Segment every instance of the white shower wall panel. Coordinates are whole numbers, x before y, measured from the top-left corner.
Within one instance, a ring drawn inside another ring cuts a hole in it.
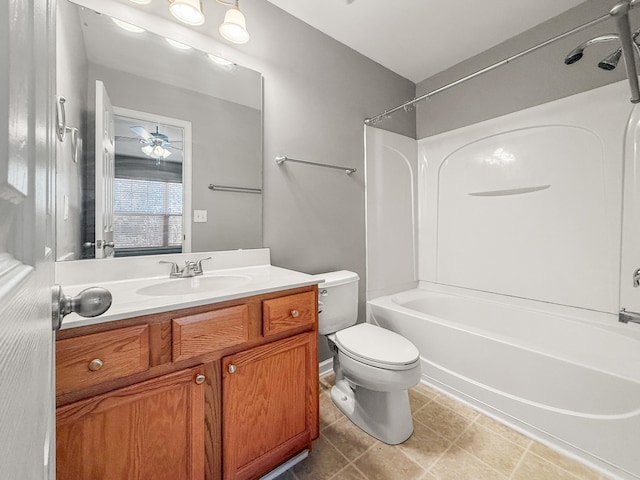
[[[618,311],[623,159],[624,137],[632,106],[622,82],[428,138],[419,141],[420,196],[419,279],[455,286],[613,313]]]
[[[415,139],[376,128],[365,126],[366,156],[365,164],[366,172],[367,285],[367,297],[370,298],[414,287],[417,281],[417,223],[416,219],[417,189],[417,144]]]

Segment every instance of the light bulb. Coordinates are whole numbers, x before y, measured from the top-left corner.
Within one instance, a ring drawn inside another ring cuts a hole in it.
[[[219,28],[219,32],[224,38],[233,43],[239,44],[243,44],[248,42],[250,38],[248,31],[246,29],[246,23],[244,15],[237,8],[233,7],[228,10],[225,15],[223,24]]]
[[[169,0],[170,4],[169,9],[173,16],[183,23],[196,26],[201,25],[205,22],[205,17],[202,11],[202,5],[200,0]]]

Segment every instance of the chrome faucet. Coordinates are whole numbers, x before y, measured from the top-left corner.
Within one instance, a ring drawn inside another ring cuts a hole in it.
[[[170,278],[186,278],[203,275],[202,262],[210,259],[213,257],[205,257],[207,258],[200,259],[195,262],[193,261],[185,261],[185,264],[183,268],[180,268],[175,262],[167,261],[161,261],[158,263],[166,263],[172,265],[170,273]]]

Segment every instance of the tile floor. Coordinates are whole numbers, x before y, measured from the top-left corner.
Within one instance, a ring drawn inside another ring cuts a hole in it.
[[[308,458],[280,476],[278,480],[492,480],[602,480],[606,478],[575,461],[559,454],[545,446],[518,433],[426,386],[420,384],[409,392],[414,422],[414,435],[401,445],[390,446],[376,440],[355,427],[333,404],[328,392],[333,382],[333,373],[322,378],[320,382],[320,438],[314,442],[313,450]]]

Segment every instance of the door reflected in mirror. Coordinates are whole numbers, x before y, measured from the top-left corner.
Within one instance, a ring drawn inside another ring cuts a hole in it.
[[[59,0],[57,8],[56,59],[58,94],[65,97],[67,125],[78,129],[82,151],[77,163],[73,162],[69,139],[58,143],[57,160],[56,260],[73,260],[85,258],[262,247],[262,77],[260,73],[238,65],[215,63],[207,52],[193,48],[186,50],[173,47],[163,37],[147,31],[136,33],[122,29],[104,12],[97,12],[66,0]],[[206,221],[193,222],[193,210],[206,212]],[[211,190],[209,184],[238,188]],[[149,15],[136,9],[137,16]],[[156,196],[159,203],[150,202]]]
[[[185,253],[190,251],[190,245],[186,244],[186,239],[190,237],[190,217],[183,207],[183,199],[190,186],[182,180],[190,177],[191,167],[190,152],[191,124],[177,119],[169,119],[142,112],[127,112],[127,116],[117,114],[122,111],[115,107],[115,156],[113,226],[114,252],[116,256],[131,256],[167,253]]]

